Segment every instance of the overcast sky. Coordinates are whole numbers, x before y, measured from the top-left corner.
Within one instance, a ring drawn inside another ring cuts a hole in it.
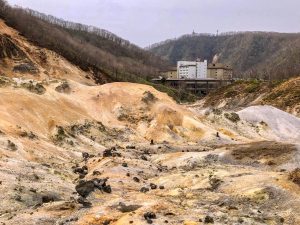
[[[234,31],[266,31],[289,32],[300,32],[300,0],[7,0],[12,5],[17,5],[34,9],[44,13],[53,15],[60,18],[89,25],[93,25],[110,31],[142,47],[171,38],[177,37],[183,34],[192,33],[193,30],[198,33],[216,33],[217,29],[221,32]]]

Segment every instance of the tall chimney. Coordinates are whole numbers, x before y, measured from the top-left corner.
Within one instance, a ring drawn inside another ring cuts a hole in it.
[[[219,54],[216,54],[213,58],[212,63],[214,64],[218,63],[219,59]]]

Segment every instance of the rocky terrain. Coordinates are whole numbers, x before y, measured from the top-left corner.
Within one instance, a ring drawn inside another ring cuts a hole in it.
[[[187,225],[204,224],[300,224],[300,142],[300,122],[299,118],[276,108],[268,106],[245,107],[241,110],[234,111],[199,105],[185,106],[179,105],[167,95],[145,85],[129,83],[112,83],[98,86],[89,78],[91,74],[82,71],[60,56],[46,49],[38,48],[1,22],[0,105],[0,209],[0,224],[86,224],[90,225],[103,224],[183,224]]]
[[[249,106],[260,105],[270,105],[292,114],[300,118],[300,76],[283,81],[279,81],[265,82],[257,80],[247,81],[238,81],[230,85],[221,88],[211,93],[204,99],[194,104],[194,107],[199,108],[212,107],[227,110],[231,110],[236,111],[244,108]]]

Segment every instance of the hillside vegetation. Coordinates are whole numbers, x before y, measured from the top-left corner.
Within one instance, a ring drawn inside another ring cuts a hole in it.
[[[194,60],[197,58],[212,60],[215,55],[219,55],[219,61],[233,66],[236,77],[244,78],[277,79],[283,79],[299,75],[300,73],[300,34],[269,33],[265,32],[245,32],[243,33],[230,33],[217,36],[205,34],[186,35],[174,40],[170,40],[151,46],[150,50],[157,55],[169,60],[174,64],[179,60]]]
[[[254,81],[238,81],[228,86],[222,88],[216,91],[209,94],[204,100],[204,107],[212,107],[228,109],[237,109],[240,107],[246,107],[250,105],[271,105],[293,114],[299,117],[300,115],[300,77],[292,78],[286,81],[282,81],[280,82],[276,81],[269,83],[270,82]]]
[[[3,19],[7,25],[3,29],[11,30],[11,26],[29,41],[31,47],[35,46],[53,51],[66,59],[72,64],[78,67],[85,72],[81,74],[86,77],[86,73],[90,73],[90,76],[96,84],[103,84],[109,82],[118,81],[140,83],[150,85],[161,91],[166,93],[178,101],[194,101],[196,96],[161,85],[152,83],[150,79],[156,76],[159,70],[168,66],[168,62],[138,47],[108,31],[94,27],[84,25],[63,20],[34,11],[27,9],[11,7],[5,1],[0,0],[0,19]],[[5,36],[0,36],[1,40],[0,45],[0,58],[14,58],[17,62],[21,59],[26,62],[27,67],[38,68],[36,60],[32,61],[32,49],[24,48],[19,48],[20,41],[18,36],[13,37],[6,33]],[[42,61],[47,59],[43,51],[38,50],[38,58]],[[7,66],[6,70],[13,70],[10,66],[2,65],[2,70]],[[31,73],[38,73],[38,71],[32,70]],[[41,64],[47,64],[47,62],[41,62]],[[25,68],[27,71],[31,68]]]
[[[5,1],[0,0],[0,18],[4,20],[8,25],[16,29],[25,37],[39,46],[52,50],[61,55],[74,64],[78,66],[85,71],[92,70],[100,83],[104,83],[100,79],[102,75],[109,76],[114,80],[121,81],[135,81],[146,80],[157,75],[157,71],[167,65],[167,63],[150,53],[113,34],[108,31],[94,27],[79,24],[66,21],[42,14],[38,12],[27,9],[12,7],[8,5]]]

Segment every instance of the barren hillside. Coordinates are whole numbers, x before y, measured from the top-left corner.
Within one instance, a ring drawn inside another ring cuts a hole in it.
[[[243,119],[236,121],[225,115],[214,112],[204,115],[193,112],[177,104],[167,96],[148,86],[128,83],[116,83],[99,86],[87,86],[71,80],[65,81],[52,80],[35,83],[25,79],[1,77],[5,84],[0,87],[1,173],[1,191],[7,193],[1,197],[1,221],[10,224],[22,223],[27,224],[143,224],[152,221],[161,224],[167,223],[174,224],[199,224],[203,221],[213,220],[217,224],[236,221],[255,222],[263,225],[266,220],[277,223],[284,220],[288,225],[299,222],[299,189],[296,183],[289,181],[289,171],[299,167],[297,143],[299,136],[285,134],[284,138],[275,132],[277,128],[266,122],[248,120],[245,113],[241,115]],[[300,128],[299,119],[286,115],[291,122],[288,129],[296,130]]]
[[[92,74],[83,71],[69,62],[59,55],[46,49],[37,47],[30,42],[29,42],[16,31],[7,26],[1,19],[0,21],[0,59],[0,72],[2,76],[13,77],[20,77],[29,78],[37,80],[56,79],[70,79],[87,84],[93,84],[92,78]]]

